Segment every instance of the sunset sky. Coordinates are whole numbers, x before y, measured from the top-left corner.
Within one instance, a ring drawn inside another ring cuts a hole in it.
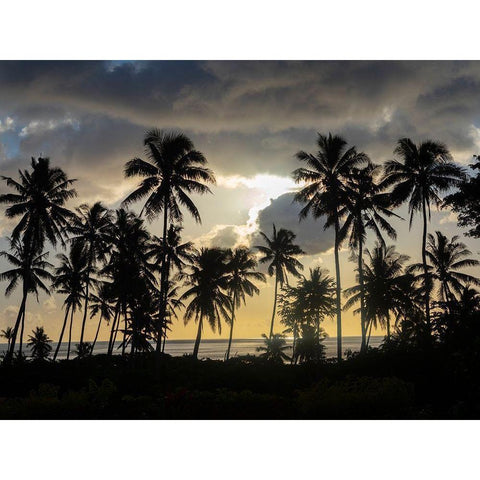
[[[369,62],[323,61],[223,62],[217,61],[85,62],[43,62],[0,62],[0,173],[15,177],[19,168],[28,168],[31,156],[50,156],[53,165],[62,167],[70,177],[77,178],[78,197],[70,203],[71,207],[100,200],[108,207],[116,208],[139,180],[123,178],[123,164],[134,156],[143,156],[142,140],[145,131],[151,127],[181,129],[192,139],[196,148],[204,153],[217,178],[212,196],[194,197],[202,218],[201,226],[185,215],[184,239],[203,245],[232,247],[241,244],[257,245],[259,229],[271,235],[272,223],[293,230],[300,245],[308,254],[301,259],[307,273],[310,266],[320,265],[334,273],[332,232],[323,230],[323,222],[310,220],[298,221],[299,204],[291,204],[295,187],[289,173],[300,165],[293,155],[300,150],[315,152],[316,133],[339,133],[378,164],[392,158],[397,139],[407,136],[416,142],[431,139],[445,142],[458,163],[467,165],[480,150],[480,62],[411,62],[389,61]],[[238,312],[235,333],[236,338],[258,337],[268,330],[273,300],[273,282],[270,278],[258,297],[252,298]],[[28,299],[26,332],[42,324],[51,338],[56,340],[61,326],[63,298],[57,295],[40,295],[38,304],[33,296]],[[393,221],[398,234],[397,250],[411,256],[412,262],[420,261],[421,225],[418,217],[409,232],[408,222]],[[454,215],[447,211],[433,212],[429,231],[441,230],[448,236],[461,235]],[[19,291],[7,298],[0,296],[0,330],[14,323],[19,303]],[[354,264],[349,260],[350,251],[341,252],[342,287],[354,284]],[[182,318],[174,324],[171,339],[194,338],[195,324],[184,326]],[[359,318],[350,312],[344,312],[344,335],[360,334]],[[5,219],[2,206],[0,221],[0,249],[4,251],[13,223]],[[462,239],[477,256],[480,248],[479,240]],[[328,334],[335,335],[335,321],[330,318],[323,323]],[[150,232],[161,234],[161,220],[149,224]],[[87,323],[87,340],[94,334],[96,319]],[[74,338],[79,337],[80,317],[78,313]],[[219,338],[206,327],[205,338]],[[0,259],[0,271],[9,267]],[[396,212],[406,218],[406,208]],[[51,251],[50,258],[55,264],[55,252]],[[228,333],[225,327],[221,337],[226,338]],[[100,338],[108,338],[106,328]],[[7,192],[2,182],[0,192]]]

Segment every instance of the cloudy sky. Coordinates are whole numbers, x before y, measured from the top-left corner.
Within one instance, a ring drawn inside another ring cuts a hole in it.
[[[0,169],[2,175],[16,175],[18,168],[27,168],[30,157],[45,155],[78,181],[76,186],[79,196],[70,206],[100,200],[114,209],[135,185],[135,180],[124,180],[122,170],[126,161],[143,153],[142,136],[151,127],[181,129],[192,138],[196,147],[205,154],[218,179],[212,195],[195,199],[202,217],[202,225],[196,225],[187,217],[183,236],[202,245],[231,246],[245,242],[256,243],[258,229],[270,233],[273,224],[296,231],[298,242],[308,254],[302,258],[306,271],[312,265],[322,265],[333,273],[332,234],[311,219],[298,223],[299,206],[291,203],[294,187],[290,172],[299,166],[293,155],[299,150],[315,151],[316,132],[340,134],[378,164],[390,159],[397,139],[406,135],[416,141],[431,139],[445,141],[458,163],[468,165],[474,153],[480,153],[480,62],[414,62],[392,61],[362,62],[333,61],[211,62],[170,61],[140,62],[12,62],[0,62]],[[256,337],[267,331],[273,299],[273,281],[260,288],[262,293],[239,311],[236,337]],[[27,330],[42,324],[53,339],[60,329],[62,298],[40,296],[38,305],[31,297],[28,307]],[[420,261],[420,223],[418,219],[409,233],[407,222],[394,222],[398,232],[398,250],[411,256],[413,261]],[[430,230],[440,229],[448,235],[460,234],[453,215],[445,211],[433,213]],[[0,298],[0,328],[13,324],[18,304],[18,294]],[[349,251],[341,253],[343,286],[353,285],[353,265],[349,260]],[[195,328],[180,321],[173,328],[172,338],[193,338]],[[344,325],[345,335],[356,335],[360,331],[358,318],[346,311]],[[0,221],[0,246],[3,250],[12,227],[1,212]],[[463,239],[476,255],[480,248],[477,240]],[[334,336],[334,320],[326,320],[325,329]],[[160,221],[149,225],[153,233],[160,233]],[[90,336],[95,328],[93,320],[87,329]],[[8,266],[0,262],[2,272]],[[215,336],[206,330],[206,338]]]

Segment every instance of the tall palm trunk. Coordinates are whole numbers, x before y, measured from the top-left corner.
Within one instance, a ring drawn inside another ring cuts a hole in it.
[[[391,335],[390,328],[390,315],[387,314],[386,322],[387,324],[387,341],[389,344]]]
[[[13,356],[18,331],[25,309],[28,292],[24,289],[22,300],[17,317],[14,327],[11,340],[10,347],[7,355],[7,359],[10,360]]]
[[[55,362],[60,348],[62,342],[65,329],[67,324],[69,311],[70,309],[70,305],[68,305],[66,309],[66,311],[60,335],[55,352],[53,357],[53,361]]]
[[[361,238],[359,239],[358,256],[358,270],[359,274],[360,294],[360,302],[361,324],[361,333],[362,337],[361,344],[361,351],[363,352],[366,347],[366,335],[365,312],[365,297],[364,283],[363,260],[363,242]]]
[[[70,353],[71,347],[72,332],[73,320],[73,316],[74,310],[72,307],[71,311],[70,320],[69,331],[69,335],[67,353],[67,360],[69,360]]]
[[[274,299],[273,310],[272,315],[270,331],[269,337],[271,340],[273,333],[274,321],[275,317],[277,301],[278,283],[279,283],[278,278],[278,274],[277,267],[276,268],[275,282]]]
[[[156,350],[157,354],[160,354],[163,331],[163,326],[166,321],[166,305],[168,293],[168,283],[167,262],[168,252],[167,244],[168,222],[168,208],[169,188],[167,188],[165,193],[164,202],[163,234],[163,253],[161,277],[161,299],[159,325],[157,335],[157,339]]]
[[[113,318],[108,347],[107,354],[111,355],[113,351],[114,341],[115,343],[116,328],[118,320],[119,314],[120,304],[118,301],[117,304],[115,308],[114,318]]]
[[[20,336],[19,347],[19,357],[21,357],[22,356],[23,344],[24,329],[25,323],[25,309],[24,309],[21,322]]]
[[[124,356],[125,355],[126,345],[127,325],[128,327],[127,320],[127,309],[126,304],[123,309],[124,315],[124,328],[122,346],[122,356]]]
[[[232,303],[232,312],[230,330],[229,341],[227,350],[226,355],[226,360],[229,360],[230,353],[232,341],[235,316],[235,314],[236,292],[234,292]]]
[[[339,362],[342,360],[342,336],[341,313],[341,281],[340,276],[339,249],[338,241],[339,233],[339,223],[338,212],[336,209],[335,214],[335,237],[334,252],[335,260],[336,282],[336,299],[337,321],[337,358]]]
[[[193,356],[196,360],[198,358],[199,346],[200,346],[202,330],[203,323],[203,319],[201,317],[199,321],[197,335],[194,347]]]
[[[84,337],[84,332],[85,328],[88,309],[89,295],[90,272],[93,262],[92,254],[90,251],[87,269],[86,286],[85,296],[84,309],[83,315],[81,332],[80,341],[80,346],[82,346]]]
[[[428,268],[426,254],[427,227],[427,219],[426,200],[424,195],[422,204],[423,208],[423,226],[422,249],[422,258],[424,274],[425,288],[425,310],[427,327],[429,336],[431,333],[430,308],[430,285]]]
[[[93,353],[94,348],[97,341],[98,336],[102,321],[103,317],[101,314],[100,316],[96,332],[90,351],[90,355],[94,354]]]

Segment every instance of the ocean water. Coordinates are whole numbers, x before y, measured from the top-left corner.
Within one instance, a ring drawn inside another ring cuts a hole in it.
[[[223,360],[228,344],[228,339],[206,339],[201,341],[199,352],[199,358],[209,358],[215,360]],[[231,357],[250,354],[251,355],[259,355],[256,348],[263,345],[263,339],[234,339],[232,342],[231,353]],[[192,354],[194,346],[194,340],[167,340],[165,346],[165,353],[175,356],[181,356],[185,354]],[[343,336],[342,349],[344,353],[346,350],[359,351],[361,343],[361,336]],[[329,337],[324,340],[327,357],[336,357],[337,341],[336,337]],[[108,341],[96,342],[94,353],[99,354],[107,354]],[[370,346],[374,347],[378,347],[383,340],[384,336],[372,336],[370,339]],[[68,343],[62,343],[57,359],[66,359]],[[113,353],[121,354],[120,342],[117,342]],[[0,344],[0,355],[6,351],[6,344]],[[75,341],[72,345],[71,359],[75,356]],[[24,352],[28,357],[29,353],[29,348],[24,346]],[[52,343],[52,356],[57,344]],[[292,340],[287,338],[287,345],[291,346]]]

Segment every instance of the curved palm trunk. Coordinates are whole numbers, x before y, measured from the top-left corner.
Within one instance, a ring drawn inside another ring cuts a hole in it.
[[[368,348],[371,335],[372,328],[373,324],[373,321],[371,319],[368,326],[367,324],[368,334],[366,342],[366,348]]]
[[[431,335],[430,307],[430,287],[428,269],[426,255],[427,224],[426,198],[424,198],[422,203],[423,209],[423,225],[422,248],[422,258],[424,274],[425,282],[425,311],[428,334]]]
[[[68,305],[66,309],[64,320],[59,338],[57,345],[57,346],[54,353],[53,360],[55,363],[60,347],[62,342],[65,329],[67,324],[69,311],[70,309],[70,305]]]
[[[126,345],[127,325],[128,327],[127,320],[127,309],[125,305],[124,312],[124,330],[123,334],[122,351],[122,356],[124,356],[125,355]]]
[[[198,358],[199,346],[200,346],[202,330],[203,323],[203,319],[201,318],[199,321],[197,335],[194,347],[193,356],[196,360]]]
[[[74,310],[72,307],[71,311],[70,320],[69,331],[69,335],[67,353],[67,360],[69,360],[70,353],[71,347],[72,330],[73,322],[73,316]]]
[[[358,270],[359,274],[360,294],[360,302],[361,324],[361,333],[362,337],[361,344],[361,352],[364,352],[366,347],[366,335],[365,312],[365,295],[364,284],[363,261],[363,243],[361,237],[359,241],[358,254]]]
[[[115,343],[116,330],[119,314],[120,305],[118,301],[115,310],[115,312],[113,320],[109,339],[109,343],[107,353],[109,355],[111,355],[113,351],[114,341]]]
[[[339,232],[339,224],[338,211],[335,211],[335,239],[334,252],[335,260],[336,282],[336,299],[337,321],[337,358],[339,362],[342,360],[342,335],[341,312],[341,282],[340,275],[339,252],[338,238]]]
[[[90,355],[94,354],[93,353],[94,348],[97,341],[99,332],[101,325],[103,317],[101,314],[100,316],[96,332],[90,351]]]
[[[83,315],[81,332],[80,341],[80,347],[83,345],[84,333],[86,323],[86,319],[88,310],[89,294],[90,272],[90,271],[92,267],[93,261],[91,253],[90,252],[89,257],[87,274],[86,283],[85,299],[84,306],[84,310]]]
[[[274,321],[275,317],[277,301],[278,283],[278,272],[276,272],[275,279],[274,301],[273,308],[273,310],[269,337],[271,340],[273,333]]]
[[[235,316],[235,309],[236,295],[236,291],[233,296],[232,307],[232,312],[230,329],[229,340],[228,346],[226,354],[226,360],[229,360],[230,353],[232,341]]]
[[[28,292],[24,291],[21,304],[19,310],[17,317],[12,334],[12,339],[11,337],[9,352],[8,350],[6,361],[10,360],[13,357],[18,330],[25,310],[26,303]]]
[[[297,363],[296,354],[295,356],[296,351],[297,337],[298,335],[297,330],[297,326],[298,325],[294,324],[293,331],[293,338],[292,351],[291,364],[295,364]]]
[[[22,316],[20,333],[19,350],[19,357],[21,357],[23,348],[23,338],[24,334],[25,318],[25,307]]]
[[[167,254],[167,243],[168,221],[168,208],[169,188],[167,187],[164,199],[164,207],[163,230],[163,246],[164,250],[161,275],[161,298],[159,326],[158,328],[156,350],[157,354],[160,354],[163,331],[163,326],[166,321],[166,306],[168,291]]]

